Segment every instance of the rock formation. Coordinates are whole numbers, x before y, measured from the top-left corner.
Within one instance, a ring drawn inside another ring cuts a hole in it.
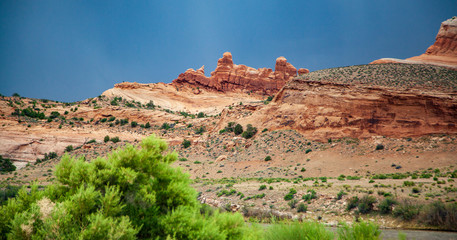
[[[413,57],[406,59],[384,58],[374,61],[370,64],[395,63],[406,63],[427,64],[431,64],[435,65],[442,66],[453,69],[457,69],[457,17],[454,17],[441,23],[441,26],[437,35],[435,43],[428,48],[425,53],[419,56]]]
[[[254,92],[263,95],[270,95],[274,94],[283,87],[286,82],[297,75],[297,69],[291,64],[287,62],[286,58],[280,57],[276,59],[275,72],[268,68],[262,68],[256,69],[243,65],[237,65],[233,63],[232,57],[231,53],[227,52],[218,61],[216,69],[211,73],[211,77],[206,77],[204,74],[204,66],[197,70],[189,69],[185,72],[179,75],[177,79],[173,80],[172,85],[177,86],[187,85],[224,92],[231,91],[235,91]],[[306,69],[300,69],[300,74],[304,74],[310,71]]]

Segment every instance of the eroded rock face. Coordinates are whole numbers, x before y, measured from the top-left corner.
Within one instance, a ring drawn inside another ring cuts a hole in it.
[[[441,26],[437,35],[435,43],[426,50],[425,55],[439,55],[457,57],[457,16],[447,20],[441,23]]]
[[[396,63],[430,64],[435,65],[441,66],[453,69],[457,69],[457,17],[454,17],[441,23],[441,26],[437,35],[435,43],[428,48],[424,54],[406,59],[384,58],[376,60],[370,63],[371,64]]]
[[[272,103],[252,116],[258,124],[262,122],[263,126],[269,129],[294,129],[315,140],[325,141],[329,138],[351,137],[356,138],[367,138],[373,136],[403,137],[418,136],[437,133],[457,133],[457,96],[451,92],[447,93],[416,91],[398,91],[393,89],[355,85],[328,83],[316,81],[307,81],[299,79],[293,79],[278,93]]]
[[[185,85],[190,85],[223,92],[240,90],[243,91],[248,92],[252,91],[264,95],[272,95],[282,88],[287,81],[297,75],[297,69],[291,64],[287,62],[286,58],[282,57],[277,58],[275,67],[275,71],[268,68],[262,68],[256,69],[243,65],[234,65],[231,53],[227,52],[218,61],[216,69],[211,73],[211,77],[206,77],[204,74],[204,66],[197,70],[189,69],[185,72],[179,75],[177,79],[173,80],[172,84],[176,86]],[[307,71],[302,70],[302,73]]]

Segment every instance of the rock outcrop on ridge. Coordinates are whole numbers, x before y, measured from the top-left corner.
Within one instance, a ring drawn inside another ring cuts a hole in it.
[[[408,63],[425,64],[429,64],[441,66],[453,69],[457,69],[457,17],[453,17],[443,22],[442,22],[434,44],[429,47],[424,54],[406,59],[384,58],[377,60],[373,61],[372,64],[393,63]]]
[[[254,92],[263,95],[270,95],[274,94],[282,88],[288,80],[296,76],[297,76],[297,69],[283,57],[278,57],[276,60],[275,71],[269,68],[262,68],[256,69],[243,65],[237,65],[233,63],[231,52],[226,52],[218,61],[216,69],[211,73],[211,77],[206,77],[204,74],[204,66],[197,70],[189,69],[185,72],[179,75],[177,79],[173,80],[172,85],[178,86],[185,85],[223,92],[237,91],[248,92]],[[299,69],[299,74],[304,74],[310,71],[306,69]]]

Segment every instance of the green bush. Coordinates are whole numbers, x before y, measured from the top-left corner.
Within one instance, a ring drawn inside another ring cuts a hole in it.
[[[347,194],[347,193],[342,190],[339,190],[341,191],[337,193],[337,200],[341,200],[343,196]]]
[[[268,228],[265,234],[265,240],[299,240],[303,239],[316,240],[334,240],[334,235],[331,230],[326,229],[323,224],[320,224],[316,222],[304,222],[300,223],[298,222],[294,222],[290,224],[280,223],[282,224],[274,224]]]
[[[436,201],[432,203],[424,207],[424,208],[420,215],[420,221],[426,224],[431,226],[435,226],[445,230],[453,230],[453,231],[457,230],[457,206],[455,203],[451,203],[445,204],[439,201]]]
[[[107,134],[104,138],[104,141],[105,143],[109,141],[110,139],[110,138]]]
[[[382,200],[378,207],[380,212],[383,214],[388,214],[392,212],[392,206],[396,204],[398,202],[390,198],[384,198],[386,199]]]
[[[131,124],[132,129],[133,128],[138,126],[138,123],[136,121],[132,121]]]
[[[381,239],[381,231],[379,230],[379,226],[376,225],[372,223],[363,222],[357,223],[356,221],[350,228],[347,224],[343,224],[343,226],[339,228],[338,229],[338,239],[343,240],[374,240]]]
[[[372,211],[374,206],[374,205],[377,201],[375,197],[368,195],[366,195],[360,199],[358,203],[358,209],[360,213],[365,214],[366,214]]]
[[[257,132],[257,128],[254,127],[250,124],[248,124],[246,129],[247,130],[242,133],[242,137],[244,137],[246,139],[252,138]]]
[[[355,196],[351,197],[351,198],[347,200],[347,205],[346,209],[349,211],[354,208],[358,206],[359,198],[356,196]]]
[[[410,200],[404,200],[398,203],[398,204],[393,211],[393,215],[401,218],[404,220],[409,221],[417,217],[422,207],[422,205],[420,205]]]
[[[384,149],[384,145],[380,144],[378,144],[375,149],[376,150],[383,150]]]
[[[73,146],[72,145],[68,145],[65,149],[65,152],[70,152],[74,150]]]
[[[109,139],[114,143],[116,143],[120,141],[119,137],[116,136],[116,137]]]
[[[289,201],[288,204],[292,210],[293,209],[297,207],[296,206],[298,202],[298,200],[294,199],[293,199]]]
[[[202,112],[200,112],[197,114],[197,118],[204,118],[205,116],[206,115]]]
[[[313,199],[317,199],[317,196],[315,191],[311,189],[307,191],[308,193],[302,196],[304,197],[302,197],[305,201],[309,201]]]
[[[297,208],[297,212],[301,212],[306,213],[307,211],[307,205],[303,204],[305,203],[300,203]]]
[[[234,122],[229,122],[225,128],[226,131],[229,132],[234,132],[235,125],[238,125]]]
[[[271,156],[266,156],[264,160],[265,161],[271,161],[272,160]]]
[[[266,185],[262,185],[259,187],[259,191],[266,189]]]
[[[215,212],[210,216],[202,215],[196,191],[190,187],[189,175],[169,165],[177,159],[177,153],[169,153],[165,141],[150,137],[143,140],[138,148],[129,144],[123,149],[113,152],[106,158],[98,158],[87,162],[83,157],[77,158],[64,155],[55,170],[56,181],[40,191],[35,183],[29,191],[24,187],[19,190],[15,199],[9,200],[7,204],[0,207],[0,238],[17,239],[184,239],[260,239],[259,232],[246,225],[241,215]]]
[[[236,124],[235,129],[234,127],[234,131],[235,135],[239,135],[239,134],[243,133],[243,128],[240,124]]]
[[[191,141],[184,139],[182,143],[183,148],[187,148],[191,146]]]
[[[0,154],[0,172],[11,172],[16,170],[16,166],[14,165],[10,159],[6,158],[3,158]]]

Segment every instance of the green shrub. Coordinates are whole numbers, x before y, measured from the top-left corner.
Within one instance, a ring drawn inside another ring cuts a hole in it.
[[[205,131],[206,133],[206,128],[203,126],[201,126],[197,128],[196,127],[195,132],[196,134],[200,134],[200,135],[204,133]]]
[[[384,145],[380,144],[378,144],[375,149],[376,150],[383,150],[384,149]]]
[[[143,140],[139,147],[128,145],[104,158],[99,158],[89,161],[64,155],[55,170],[56,181],[41,191],[35,183],[29,191],[24,187],[19,190],[15,199],[9,200],[7,204],[0,207],[0,236],[12,239],[206,239],[260,239],[259,232],[246,225],[241,215],[215,212],[210,216],[202,214],[196,191],[190,187],[189,175],[169,165],[177,159],[177,153],[169,153],[165,141],[150,137]]]
[[[368,195],[366,195],[360,199],[358,205],[358,209],[360,213],[365,214],[366,214],[372,211],[374,206],[374,205],[377,201],[375,197]]]
[[[240,124],[236,124],[235,128],[234,126],[234,131],[232,131],[236,134],[234,135],[238,135],[242,133],[243,133],[243,128]]]
[[[341,200],[343,196],[347,194],[347,193],[342,190],[339,190],[341,191],[337,193],[337,200]]]
[[[347,205],[346,209],[349,211],[354,208],[358,206],[359,198],[356,196],[355,196],[351,197],[351,198],[347,200]]]
[[[109,141],[110,139],[110,138],[107,134],[104,138],[104,141],[105,143]]]
[[[272,160],[271,156],[266,156],[264,160],[265,161],[271,161]]]
[[[146,123],[144,128],[148,129],[149,128],[151,127],[150,123],[148,122]]]
[[[307,153],[312,152],[312,149],[307,149],[305,152],[305,154],[309,154]]]
[[[70,152],[74,150],[73,146],[72,145],[68,145],[65,149],[65,152]]]
[[[313,199],[317,199],[317,196],[315,191],[311,189],[307,191],[308,193],[302,197],[305,201],[309,201]]]
[[[392,206],[396,204],[398,202],[390,198],[384,198],[386,199],[382,200],[378,207],[380,212],[383,214],[388,214],[392,212]]]
[[[404,220],[409,221],[417,217],[422,207],[422,205],[420,205],[410,200],[403,200],[403,201],[398,203],[398,204],[393,211],[394,216],[402,218]]]
[[[372,223],[365,222],[361,222],[359,223],[355,222],[350,228],[347,224],[343,224],[343,226],[339,228],[338,229],[338,239],[345,240],[355,240],[353,239],[362,240],[374,240],[381,239],[381,231],[379,230],[379,226],[376,225]]]
[[[197,115],[197,118],[201,118],[205,117],[205,114],[203,112],[199,112]]]
[[[403,186],[407,187],[411,186],[415,186],[415,183],[412,181],[404,181],[403,184]]]
[[[257,128],[254,127],[250,124],[248,124],[247,127],[246,132],[245,130],[242,134],[242,138],[243,137],[246,139],[252,138],[257,132]]]
[[[238,125],[234,122],[229,122],[225,128],[226,131],[229,132],[234,132],[235,125]]]
[[[10,159],[6,158],[3,158],[0,154],[0,172],[11,172],[16,170],[16,166],[14,165]]]
[[[100,119],[100,122],[103,123],[107,121],[107,118],[104,118]]]
[[[259,187],[259,191],[266,189],[266,185],[262,185]]]
[[[445,204],[440,201],[436,201],[432,203],[424,207],[424,208],[420,215],[420,221],[428,225],[432,226],[436,226],[441,229],[448,230],[457,230],[457,206],[455,203],[451,203]]]
[[[293,209],[297,207],[296,206],[298,202],[298,200],[294,199],[293,199],[289,201],[288,204],[292,210]]]
[[[297,208],[297,212],[301,212],[306,213],[307,211],[307,205],[303,204],[305,203],[300,203]]]
[[[280,223],[282,224],[274,224],[268,228],[265,234],[265,240],[299,240],[303,239],[318,240],[334,240],[334,234],[329,230],[325,228],[323,224],[320,224],[316,222],[304,222],[300,223],[298,222],[294,222],[290,224]]]
[[[96,140],[94,139],[92,139],[88,141],[87,144],[96,143]]]
[[[138,123],[136,121],[132,121],[131,123],[131,127],[133,127],[133,128],[138,126]]]
[[[116,136],[116,137],[109,139],[114,143],[116,143],[120,141],[119,137]]]
[[[184,139],[182,143],[183,148],[187,148],[191,146],[191,141],[186,139]]]

